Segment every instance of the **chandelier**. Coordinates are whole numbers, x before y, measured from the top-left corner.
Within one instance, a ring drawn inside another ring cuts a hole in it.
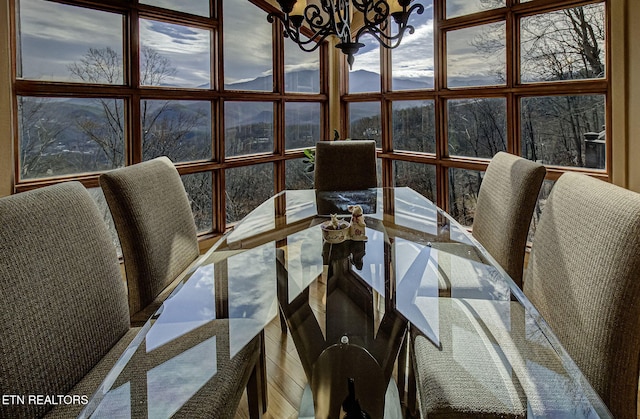
[[[414,27],[408,24],[409,17],[414,11],[421,15],[425,8],[420,4],[415,4],[410,7],[411,0],[277,0],[283,13],[271,13],[266,17],[271,24],[276,18],[282,22],[284,30],[284,37],[288,37],[303,50],[309,52],[314,51],[328,36],[336,35],[341,41],[335,46],[346,55],[350,68],[354,61],[354,56],[364,45],[359,39],[366,34],[372,35],[383,46],[390,49],[398,47],[406,31],[410,34],[414,32]],[[394,31],[389,32],[388,25],[390,15],[397,26]]]

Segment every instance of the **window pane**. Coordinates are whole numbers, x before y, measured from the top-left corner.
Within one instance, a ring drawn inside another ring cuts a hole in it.
[[[505,22],[483,25],[447,32],[446,36],[447,42],[447,87],[481,86],[494,85],[504,85],[506,78],[506,45]]]
[[[394,178],[395,186],[406,186],[413,189],[432,201],[436,202],[436,173],[435,166],[427,164],[399,161],[394,161]]]
[[[140,0],[141,3],[164,8],[197,15],[206,17],[210,17],[209,4],[209,0],[196,0],[177,2],[174,0]]]
[[[289,38],[285,38],[285,66],[284,71],[285,91],[289,92],[310,93],[320,93],[319,50],[312,52],[307,52],[302,50],[293,42]]]
[[[224,89],[240,90],[273,91],[272,36],[272,26],[267,21],[265,12],[248,1],[224,1],[223,7],[224,31]]]
[[[392,105],[393,109],[393,146],[394,150],[405,150],[431,153],[435,153],[435,119],[434,102],[431,100],[417,101],[394,101]]]
[[[208,89],[211,85],[210,65],[211,61],[211,35],[209,31],[197,28],[151,20],[140,19],[140,41],[141,45],[140,84],[146,86],[164,86]]]
[[[307,147],[313,147],[320,138],[320,103],[286,102],[285,107],[285,146],[287,150],[291,149]]]
[[[269,102],[226,102],[224,105],[225,121],[225,153],[226,157],[250,154],[273,152],[273,103]]]
[[[549,81],[575,79],[601,78],[605,76],[605,10],[604,3],[598,3],[522,18],[521,23],[521,78],[523,82]]]
[[[20,50],[18,57],[17,73],[19,78],[52,81],[118,84],[124,84],[122,59],[123,37],[123,19],[122,15],[66,5],[42,0],[21,0],[19,6],[19,24],[18,43]]]
[[[142,100],[141,106],[143,153],[143,159],[148,160],[160,156],[167,156],[174,162],[211,159],[211,102],[199,101],[188,101]]]
[[[446,0],[446,17],[449,18],[470,14],[496,8],[505,7],[505,0],[493,0],[489,1],[485,0]]]
[[[44,98],[18,96],[20,179],[31,179],[107,170],[124,166],[124,137],[125,133],[124,112],[124,101],[120,99]]]
[[[580,95],[572,96],[530,97],[521,99],[521,155],[529,159],[551,165],[605,169],[606,153],[604,124],[605,120],[605,95]]]
[[[471,226],[474,219],[478,195],[482,177],[485,172],[455,168],[449,168],[449,186],[450,208],[450,214],[461,224],[465,226]]]
[[[285,161],[285,169],[286,173],[285,184],[286,189],[314,189],[314,176],[313,165],[306,163],[306,159],[291,159]]]
[[[506,150],[506,98],[486,98],[482,99],[472,99],[448,100],[448,147],[450,155],[486,158],[492,158],[497,152]]]
[[[381,92],[380,71],[380,44],[370,36],[364,36],[360,41],[365,44],[365,47],[361,48],[355,56],[355,61],[352,68],[349,72],[349,93],[372,92]]]
[[[350,121],[350,138],[357,139],[375,139],[377,147],[381,147],[381,130],[380,107],[380,102],[363,102],[361,103],[349,103]]]
[[[235,222],[240,220],[259,205],[265,201],[274,194],[273,183],[273,165],[270,163],[261,164],[230,169],[226,170],[226,214],[227,223]]]
[[[413,34],[406,33],[398,47],[391,50],[392,58],[392,90],[430,89],[434,87],[434,68],[433,9],[432,0],[421,2],[425,7],[425,11],[420,15],[413,13],[409,20],[409,24],[414,26],[415,30]]]
[[[199,173],[184,175],[181,176],[191,207],[195,219],[196,227],[198,232],[206,232],[212,230],[212,201],[212,174],[208,172]]]

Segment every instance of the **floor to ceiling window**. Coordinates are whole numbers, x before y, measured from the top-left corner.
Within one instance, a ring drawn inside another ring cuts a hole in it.
[[[165,0],[110,1],[70,0],[12,0],[17,136],[15,141],[16,191],[79,178],[100,199],[97,179],[101,172],[167,154],[176,164],[188,191],[198,228],[202,233],[223,231],[274,192],[287,188],[308,188],[314,184],[302,151],[339,130],[342,137],[375,139],[379,149],[381,179],[384,185],[408,185],[432,199],[466,225],[472,224],[479,185],[490,158],[500,150],[545,163],[549,173],[539,199],[543,203],[555,179],[566,170],[578,170],[606,179],[611,179],[610,106],[607,42],[608,4],[606,0],[421,0],[425,13],[410,18],[416,33],[406,35],[397,50],[380,49],[376,41],[364,39],[366,46],[357,54],[353,68],[328,68],[327,46],[312,53],[303,52],[281,33],[280,25],[267,23],[266,12],[274,10],[265,0],[202,0],[185,3]],[[342,92],[341,126],[328,126],[328,72],[347,71]]]
[[[98,176],[101,172],[165,155],[176,163],[189,196],[199,232],[203,233],[223,231],[276,191],[286,188],[312,188],[312,178],[303,162],[303,149],[313,145],[326,132],[328,98],[320,67],[326,65],[327,49],[321,48],[314,53],[302,53],[280,34],[280,25],[267,23],[266,16],[270,6],[262,1],[206,0],[179,2],[166,0],[110,1],[68,1],[13,0],[15,86],[18,135],[16,142],[16,191],[73,179],[81,180],[99,200]]]
[[[424,13],[410,18],[416,32],[405,36],[400,46],[393,50],[380,49],[373,40],[357,54],[348,78],[342,97],[345,118],[342,129],[351,138],[375,138],[381,150],[385,183],[412,187],[437,202],[465,225],[472,225],[479,185],[490,158],[498,151],[506,151],[547,164],[548,175],[539,198],[542,206],[556,178],[565,171],[576,170],[609,180],[611,173],[609,78],[607,71],[607,47],[608,5],[606,1],[482,0],[423,0]]]

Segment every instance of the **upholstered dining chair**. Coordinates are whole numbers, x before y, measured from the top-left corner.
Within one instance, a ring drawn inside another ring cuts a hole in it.
[[[537,229],[524,283],[524,292],[553,330],[563,346],[616,418],[635,418],[637,408],[640,343],[640,251],[640,195],[582,174],[566,173],[560,177],[544,207]],[[503,364],[479,350],[469,352],[469,356],[453,353],[454,336],[440,335],[442,349],[437,348],[424,337],[413,333],[412,362],[423,417],[526,417],[527,405],[535,407],[536,401],[528,398],[525,390],[526,380],[520,380],[516,386],[511,377],[527,367],[511,363],[503,381],[497,371]],[[491,332],[492,324],[484,320],[474,320],[472,313],[495,311],[490,301],[467,301],[450,299],[440,309],[441,324],[456,325],[445,329],[460,334],[457,338],[459,353],[473,346],[465,337],[464,328],[480,327]],[[511,302],[510,314],[511,327],[508,338],[526,345],[519,354],[504,353],[507,358],[533,360],[537,357],[547,356],[527,333],[519,303]],[[470,319],[481,324],[470,325]],[[550,389],[557,383],[549,382]]]
[[[341,140],[339,141],[321,141],[316,144],[314,184],[315,189],[320,191],[337,190],[360,190],[377,187],[376,155],[375,140]]]
[[[472,234],[487,250],[516,283],[522,289],[523,267],[527,237],[538,194],[546,173],[544,166],[538,163],[504,152],[499,152],[492,158],[481,183],[472,230]]]
[[[100,185],[112,214],[122,249],[128,288],[129,304],[132,325],[142,325],[155,312],[199,256],[199,251],[196,228],[189,201],[178,171],[166,156],[107,172],[100,176]]]
[[[129,314],[126,292],[113,242],[99,211],[86,189],[79,182],[69,182],[0,198],[0,338],[0,391],[4,394],[27,395],[70,395],[91,397],[120,356],[127,348],[141,328],[129,328]],[[245,387],[255,374],[260,341],[256,338],[232,358],[224,357],[218,360],[218,373],[196,396],[197,403],[186,404],[176,416],[233,418]],[[84,407],[81,402],[69,404],[59,404],[52,409],[53,404],[21,403],[0,406],[0,417],[23,418],[45,417],[58,418],[76,417]],[[216,321],[211,327],[224,333],[229,323]],[[146,380],[145,370],[141,370],[142,377]]]
[[[524,283],[524,292],[549,324],[567,351],[616,418],[636,418],[640,364],[640,240],[640,194],[619,187],[581,174],[565,173],[557,181],[545,206],[537,229]]]
[[[79,182],[70,182],[18,194],[0,199],[0,325],[0,370],[2,374],[0,385],[2,394],[32,395],[91,395],[136,334],[137,329],[130,329],[125,285],[122,280],[115,248],[100,213],[85,188]],[[53,405],[25,403],[0,406],[0,416],[16,418],[42,417]],[[65,407],[65,412],[78,414],[83,406],[78,404]]]

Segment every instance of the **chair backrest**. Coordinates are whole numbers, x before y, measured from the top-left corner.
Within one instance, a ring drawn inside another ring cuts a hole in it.
[[[135,314],[152,302],[162,291],[169,284],[197,258],[199,254],[196,227],[188,198],[179,174],[171,161],[164,156],[155,159],[108,172],[100,176],[100,184],[112,214],[122,249],[129,292],[129,304],[131,313]]]
[[[581,174],[567,173],[560,177],[544,207],[537,229],[524,283],[524,291],[557,335],[561,342],[616,418],[635,418],[639,375],[640,333],[640,195],[605,182]]]
[[[535,162],[503,152],[499,152],[493,158],[488,167],[481,184],[473,225],[473,235],[489,252],[518,285],[522,287],[523,266],[527,237],[531,220],[541,185],[546,173],[544,166]]]
[[[316,144],[314,184],[316,190],[360,190],[377,187],[376,153],[374,140],[343,140],[341,141],[321,141]]]
[[[115,246],[97,207],[84,187],[79,182],[69,182],[14,195],[0,199],[0,377],[0,393],[5,394],[30,395],[64,395],[92,369],[97,363],[129,329],[129,314],[125,287],[120,271]],[[39,417],[53,406],[29,403],[3,406],[1,417]]]

